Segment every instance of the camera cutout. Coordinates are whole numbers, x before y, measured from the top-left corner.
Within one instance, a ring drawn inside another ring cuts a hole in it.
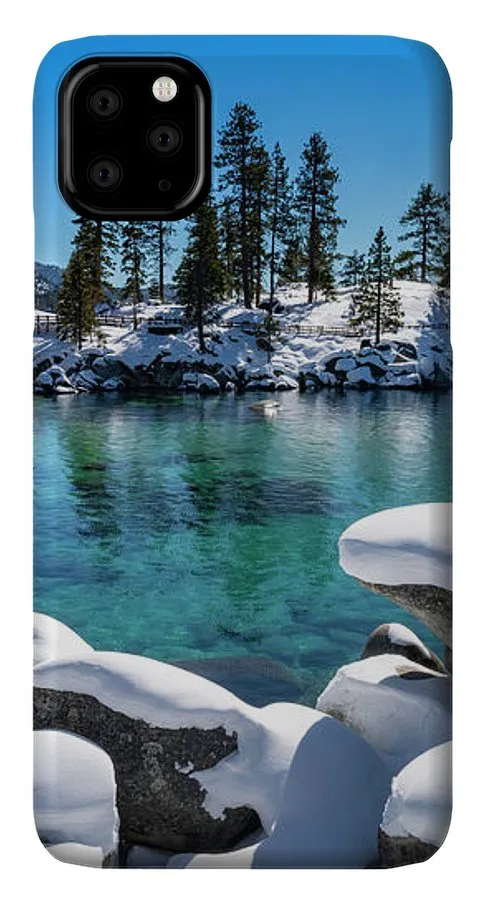
[[[209,194],[211,169],[211,93],[206,77],[196,65],[185,59],[169,57],[109,57],[84,60],[73,67],[64,79],[59,90],[59,186],[64,199],[75,212],[87,218],[113,220],[177,220],[191,214]],[[164,106],[169,112],[169,121],[163,120]]]

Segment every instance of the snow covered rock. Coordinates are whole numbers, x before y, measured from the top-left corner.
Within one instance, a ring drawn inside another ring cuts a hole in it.
[[[373,386],[376,384],[376,380],[369,366],[365,365],[366,366],[360,366],[347,373],[347,384],[352,386],[363,387]]]
[[[348,373],[357,367],[357,364],[354,358],[350,357],[344,357],[338,359],[335,364],[334,371],[336,373]]]
[[[244,801],[234,803],[228,798],[215,817],[205,806],[205,789],[193,774],[196,770],[206,777],[220,761],[240,749],[240,741],[260,728],[250,720],[252,709],[223,688],[184,670],[149,659],[121,653],[94,653],[42,663],[34,669],[35,728],[64,728],[92,741],[110,755],[116,772],[121,835],[124,841],[158,846],[167,850],[222,850],[233,844],[243,834],[260,826],[258,816]]]
[[[432,748],[411,761],[392,781],[391,794],[386,804],[380,829],[379,840],[380,862],[382,866],[395,866],[423,861],[432,856],[445,840],[451,817],[451,741]]]
[[[99,389],[103,379],[90,368],[84,368],[72,379],[77,387],[82,387],[88,390],[94,391]]]
[[[341,536],[339,542],[340,564],[344,570],[369,588],[393,600],[417,617],[447,646],[451,648],[451,504],[431,503],[395,508],[379,512],[355,522]]]
[[[35,381],[35,386],[40,388],[49,390],[53,388],[54,382],[54,378],[49,370],[43,370],[37,377]]]
[[[206,374],[202,373],[198,375],[197,382],[197,389],[198,393],[203,394],[216,394],[220,393],[220,386],[217,380],[213,376]]]
[[[103,391],[110,392],[119,391],[123,390],[125,386],[124,383],[121,379],[115,377],[111,377],[102,383],[101,387]]]
[[[288,376],[281,376],[277,379],[275,387],[277,391],[292,390],[298,389],[298,383],[295,379]]]
[[[361,660],[341,667],[317,700],[317,709],[340,719],[349,725],[374,747],[393,775],[399,772],[409,761],[428,749],[450,739],[451,733],[450,695],[451,681],[449,676],[435,672],[402,656],[387,654]]]
[[[361,654],[361,659],[386,654],[397,654],[420,664],[435,671],[445,673],[446,669],[440,659],[407,627],[399,623],[386,623],[377,627],[370,635]]]
[[[228,853],[213,855],[175,855],[168,862],[168,868],[230,867],[249,868],[361,868],[376,862],[378,854],[378,827],[384,804],[389,792],[390,777],[385,766],[371,747],[350,729],[328,716],[320,716],[311,710],[286,704],[276,704],[261,711],[267,734],[264,754],[258,753],[261,768],[248,759],[246,769],[246,787],[258,797],[258,789],[267,795],[268,789],[274,793],[278,785],[271,778],[271,768],[283,764],[287,772],[279,800],[274,807],[274,823],[266,825],[267,836],[258,842]],[[227,788],[243,776],[241,761],[234,759],[233,779],[227,779]],[[230,758],[217,768],[230,767]]]
[[[75,862],[78,854],[77,845],[91,848],[90,864],[112,865],[117,855],[118,839],[118,815],[116,807],[116,787],[113,765],[107,754],[89,741],[66,732],[55,730],[37,731],[34,736],[34,811],[36,827],[40,838],[46,845],[72,845],[62,851],[66,861]],[[73,852],[75,858],[69,859],[69,849]]]
[[[34,666],[49,660],[53,660],[68,656],[83,655],[87,652],[94,652],[92,647],[67,626],[54,618],[45,614],[35,612],[34,617]]]

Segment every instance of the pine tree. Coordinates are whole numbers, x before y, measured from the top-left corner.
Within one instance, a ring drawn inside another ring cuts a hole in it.
[[[402,324],[404,318],[399,291],[393,287],[393,266],[390,247],[386,239],[384,228],[380,226],[369,250],[366,268],[355,291],[352,295],[352,300],[349,311],[349,324],[360,328],[370,326],[375,330],[375,343],[379,344],[382,332],[396,332]]]
[[[79,226],[72,241],[73,251],[65,271],[59,293],[59,303],[58,316],[60,333],[74,338],[78,346],[82,346],[83,339],[92,332],[95,326],[95,314],[96,306],[108,299],[111,277],[114,266],[113,256],[116,248],[117,226],[113,223],[97,222],[82,218],[74,219],[74,224]]]
[[[224,294],[229,299],[240,298],[242,287],[240,264],[240,258],[238,254],[237,226],[236,217],[230,201],[224,200],[220,205],[219,217],[222,258],[224,273]]]
[[[132,300],[133,312],[133,326],[136,331],[138,324],[137,306],[143,301],[143,286],[146,279],[147,245],[147,231],[145,223],[137,222],[122,223],[121,262],[121,270],[125,273],[126,278],[123,290],[123,298]]]
[[[354,250],[352,254],[344,257],[345,261],[340,274],[340,284],[345,287],[356,286],[365,272],[366,262],[365,254],[359,254],[357,250]]]
[[[417,280],[418,267],[413,250],[403,250],[394,257],[394,272],[396,278],[404,280]]]
[[[256,181],[254,176],[260,163],[260,151],[262,143],[259,133],[261,126],[253,109],[247,104],[238,101],[230,112],[228,122],[220,131],[219,140],[220,151],[215,160],[216,166],[224,171],[219,182],[221,189],[229,191],[226,198],[233,206],[235,218],[237,245],[242,287],[243,301],[246,308],[252,308],[253,290],[257,280],[254,276],[255,259],[254,244],[254,219],[255,201],[254,190]]]
[[[336,210],[337,196],[335,192],[335,186],[339,178],[338,170],[331,166],[331,156],[326,142],[320,133],[313,133],[302,151],[300,170],[296,182],[297,191],[296,196],[297,207],[305,234],[307,263],[308,303],[312,303],[318,288],[330,294],[334,285],[333,266],[336,253],[338,230],[346,221],[338,216]]]
[[[73,239],[72,243],[75,249],[79,251],[86,267],[86,278],[90,285],[94,307],[109,299],[109,295],[114,267],[114,256],[117,251],[119,231],[117,223],[94,221],[82,218],[74,219],[74,224],[80,225]]]
[[[264,146],[260,145],[254,148],[253,159],[249,168],[249,190],[248,194],[249,206],[248,224],[249,228],[249,247],[251,296],[255,301],[256,306],[259,306],[261,298],[263,277],[268,257],[266,252],[265,241],[267,225],[269,185],[270,181],[270,158]]]
[[[279,279],[281,284],[288,284],[303,281],[305,277],[305,272],[306,258],[302,248],[302,241],[299,233],[296,231],[289,236],[285,252],[283,257],[279,274]]]
[[[434,189],[432,185],[423,183],[420,187],[417,195],[411,202],[405,214],[401,217],[400,222],[406,229],[403,234],[397,239],[402,242],[411,242],[410,252],[418,268],[421,282],[426,282],[436,275],[442,258],[446,251],[449,229],[449,202],[447,194],[441,194]]]
[[[150,260],[150,267],[153,273],[153,279],[151,283],[149,293],[152,298],[163,302],[165,297],[164,287],[165,271],[168,256],[173,251],[173,247],[169,239],[173,236],[175,230],[174,226],[170,223],[162,221],[145,222],[145,231],[147,250]]]
[[[204,326],[209,308],[223,300],[224,286],[224,269],[221,261],[219,233],[216,208],[210,196],[197,210],[190,219],[188,239],[181,262],[175,274],[175,282],[180,302],[186,307],[186,319],[197,326],[200,352],[205,352]]]
[[[58,332],[62,338],[69,338],[75,341],[80,350],[85,337],[92,333],[96,323],[93,293],[89,267],[81,250],[75,249],[72,253],[63,275],[62,282],[59,289],[57,310]]]
[[[269,261],[270,283],[270,302],[274,297],[277,277],[282,274],[283,262],[291,239],[291,235],[296,226],[293,208],[294,201],[288,167],[279,142],[276,142],[271,159],[270,188],[270,213],[269,217],[270,231],[270,246]]]

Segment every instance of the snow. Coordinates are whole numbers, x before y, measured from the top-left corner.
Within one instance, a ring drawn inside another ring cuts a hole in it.
[[[413,758],[428,749],[450,739],[451,733],[450,690],[451,682],[449,676],[438,673],[397,654],[385,654],[353,662],[340,668],[317,700],[317,709],[328,714],[340,717],[373,746],[392,774],[396,774]]]
[[[66,842],[62,843],[47,845],[47,849],[52,857],[64,863],[97,868],[101,868],[103,863],[104,856],[101,848],[88,846],[73,842]]]
[[[451,758],[452,748],[451,741],[432,748],[411,761],[393,780],[391,794],[386,804],[381,826],[384,832],[391,837],[404,837],[413,836],[424,842],[440,847],[446,836],[451,816]]]
[[[451,504],[441,503],[429,503],[389,509],[371,515],[355,522],[341,535],[339,543],[340,564],[346,573],[365,582],[385,585],[416,584],[431,585],[451,590]]]
[[[325,375],[325,363],[340,356],[335,368],[344,375],[354,369],[357,362],[384,368],[386,362],[394,363],[400,357],[396,348],[376,351],[374,347],[359,351],[361,336],[349,329],[348,316],[351,293],[348,289],[338,289],[334,300],[319,299],[311,305],[306,302],[307,290],[305,283],[277,291],[277,299],[283,304],[284,312],[274,317],[280,328],[272,356],[272,366],[268,366],[266,350],[259,346],[254,330],[267,316],[263,310],[246,310],[233,303],[218,307],[218,320],[205,326],[206,352],[199,352],[197,329],[189,328],[180,334],[163,335],[151,333],[146,318],[153,315],[153,310],[142,304],[139,309],[140,324],[136,332],[131,325],[131,308],[127,310],[126,324],[122,328],[102,324],[103,347],[92,345],[81,351],[86,364],[78,384],[94,391],[100,385],[91,376],[89,366],[94,354],[108,355],[132,369],[148,366],[157,359],[167,363],[180,363],[213,372],[214,364],[224,369],[228,378],[234,381],[237,372],[244,373],[249,367],[248,380],[256,381],[265,377],[265,367],[271,369],[266,376],[296,379],[307,364],[314,363],[318,373]],[[437,314],[434,285],[398,281],[405,313],[405,324],[398,333],[383,336],[386,341],[408,341],[419,345],[419,371],[426,377],[433,379],[436,368],[445,373],[449,371],[449,344],[445,313],[441,310]],[[50,335],[40,334],[34,338],[36,367],[46,360],[60,363],[68,374],[80,361],[82,355],[70,344]],[[387,378],[382,386],[403,388],[419,386],[418,372],[407,369],[400,374],[410,377],[410,381]],[[364,366],[359,371],[359,380],[370,385],[376,383]],[[316,333],[303,333],[308,326],[316,329]],[[330,382],[323,377],[321,386]]]
[[[34,666],[49,660],[54,660],[65,656],[82,655],[87,652],[93,652],[92,647],[67,626],[61,622],[50,616],[35,612],[34,617]]]
[[[423,642],[406,626],[399,623],[389,623],[387,627],[388,629],[388,637],[390,642],[395,645],[409,646],[410,645],[416,646],[425,656],[430,656],[430,652]]]
[[[272,834],[271,852],[284,855],[299,833],[302,864],[308,864],[308,854],[321,853],[321,866],[345,853],[348,865],[359,866],[373,858],[379,817],[388,791],[389,774],[373,750],[347,727],[310,708],[288,703],[276,703],[260,709],[248,705],[223,688],[187,671],[151,659],[126,654],[95,651],[90,655],[40,664],[35,670],[35,685],[89,694],[110,708],[160,727],[170,728],[197,727],[206,729],[221,726],[229,733],[237,732],[238,750],[211,768],[189,773],[206,792],[203,805],[213,817],[222,817],[226,808],[246,804],[257,810],[266,834]],[[303,806],[297,799],[300,789],[304,798]],[[286,786],[289,772],[293,783]]]
[[[43,842],[49,844],[62,844],[70,842],[100,849],[104,857],[116,850],[118,838],[118,815],[116,807],[116,787],[113,765],[108,755],[100,748],[89,741],[66,732],[51,730],[34,732],[34,808],[37,831]]]
[[[355,368],[347,373],[347,382],[352,385],[357,385],[361,383],[371,385],[376,385],[376,380],[371,370],[368,366],[360,366],[362,367]]]
[[[292,754],[291,763],[273,828],[266,838],[254,845],[225,854],[185,854],[172,857],[168,864],[169,868],[214,866],[262,868],[341,867],[365,867],[377,858],[377,828],[389,788],[389,774],[370,746],[349,729],[329,716],[306,722],[297,745]],[[276,715],[279,728],[292,719],[293,712],[274,709],[287,704],[277,704],[271,709],[271,716]],[[256,767],[253,771],[254,780],[259,781],[261,774]],[[287,736],[291,728],[287,725]]]

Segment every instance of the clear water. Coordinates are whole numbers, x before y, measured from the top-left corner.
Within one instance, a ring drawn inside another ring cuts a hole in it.
[[[359,656],[368,633],[383,621],[400,621],[412,627],[434,650],[442,650],[428,630],[393,603],[362,588],[338,567],[338,537],[348,524],[382,508],[419,502],[448,501],[450,476],[449,443],[450,397],[408,393],[350,393],[343,396],[324,391],[316,395],[279,395],[280,409],[271,417],[251,410],[258,396],[116,398],[90,395],[36,400],[35,492],[36,608],[61,619],[97,648],[121,650],[166,660],[208,660],[204,673],[259,704],[284,697],[311,703],[337,667]]]

